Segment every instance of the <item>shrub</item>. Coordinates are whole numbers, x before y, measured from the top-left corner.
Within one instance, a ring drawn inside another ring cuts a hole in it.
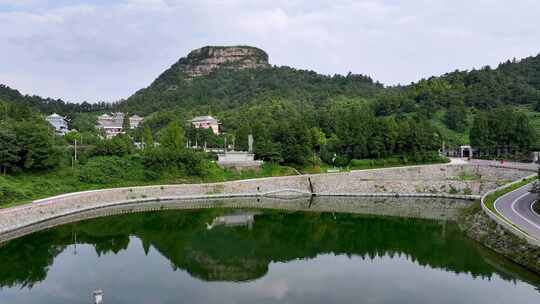
[[[155,176],[165,173],[171,173],[176,174],[183,173],[192,176],[206,176],[209,171],[209,161],[202,152],[200,153],[189,150],[178,151],[162,148],[157,148],[153,149],[150,149],[143,154],[142,159],[142,163],[146,169],[153,172],[148,174]]]
[[[4,204],[12,202],[26,200],[30,198],[26,193],[14,186],[7,184],[4,184],[0,185],[0,204]]]
[[[98,142],[91,152],[91,155],[98,156],[122,156],[127,155],[133,152],[134,150],[132,139],[128,136],[124,134],[120,134],[110,139],[105,139]]]
[[[374,163],[373,164],[373,160],[369,159],[353,159],[352,161],[351,159],[350,165],[353,167],[373,167]]]
[[[144,168],[140,162],[128,157],[108,156],[110,157],[96,157],[88,160],[86,164],[81,167],[79,175],[79,179],[83,182],[92,183],[103,184],[123,182],[124,181],[141,180],[146,177],[144,173]]]

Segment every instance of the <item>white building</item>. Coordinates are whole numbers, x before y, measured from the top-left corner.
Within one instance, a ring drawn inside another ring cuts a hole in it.
[[[98,116],[97,124],[96,128],[104,130],[105,134],[107,138],[111,138],[119,134],[124,133],[123,127],[123,123],[125,114],[120,112],[116,112],[111,115],[105,114]],[[129,118],[130,122],[130,129],[134,129],[138,127],[140,123],[145,119],[137,115],[134,115]]]
[[[211,116],[199,116],[190,120],[190,121],[195,128],[211,129],[212,131],[215,135],[219,135],[219,121],[213,117]]]
[[[261,167],[264,161],[254,160],[255,155],[251,153],[243,151],[228,151],[226,152],[218,154],[218,159],[217,163],[220,167],[227,168],[235,168],[239,170],[248,169],[257,169]]]
[[[68,124],[65,118],[55,113],[52,114],[46,117],[46,119],[55,129],[56,133],[63,136],[64,135],[68,132],[69,132]]]

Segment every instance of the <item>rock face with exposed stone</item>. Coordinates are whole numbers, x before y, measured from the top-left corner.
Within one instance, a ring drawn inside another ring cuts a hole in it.
[[[270,67],[267,53],[260,49],[248,46],[207,46],[192,51],[185,57],[180,59],[176,66],[188,79],[208,75],[214,70],[221,67],[235,69],[242,69],[265,68]]]

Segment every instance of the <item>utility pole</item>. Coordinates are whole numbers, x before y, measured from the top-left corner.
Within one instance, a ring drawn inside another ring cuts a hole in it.
[[[77,157],[77,141],[75,138],[74,143],[74,159],[76,162],[78,158]]]

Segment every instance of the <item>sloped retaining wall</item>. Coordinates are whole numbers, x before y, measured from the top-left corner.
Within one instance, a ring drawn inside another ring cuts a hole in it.
[[[463,199],[475,199],[480,194],[497,187],[500,181],[517,179],[528,174],[522,171],[487,167],[460,165],[433,165],[374,170],[356,171],[344,173],[278,177],[209,184],[192,184],[134,187],[80,192],[56,196],[36,201],[32,204],[0,210],[0,234],[6,233],[48,220],[104,207],[141,202],[205,198],[283,196],[311,195],[311,185],[315,194],[322,196],[366,196],[437,197]],[[473,173],[482,176],[481,180],[461,180],[460,175]]]

